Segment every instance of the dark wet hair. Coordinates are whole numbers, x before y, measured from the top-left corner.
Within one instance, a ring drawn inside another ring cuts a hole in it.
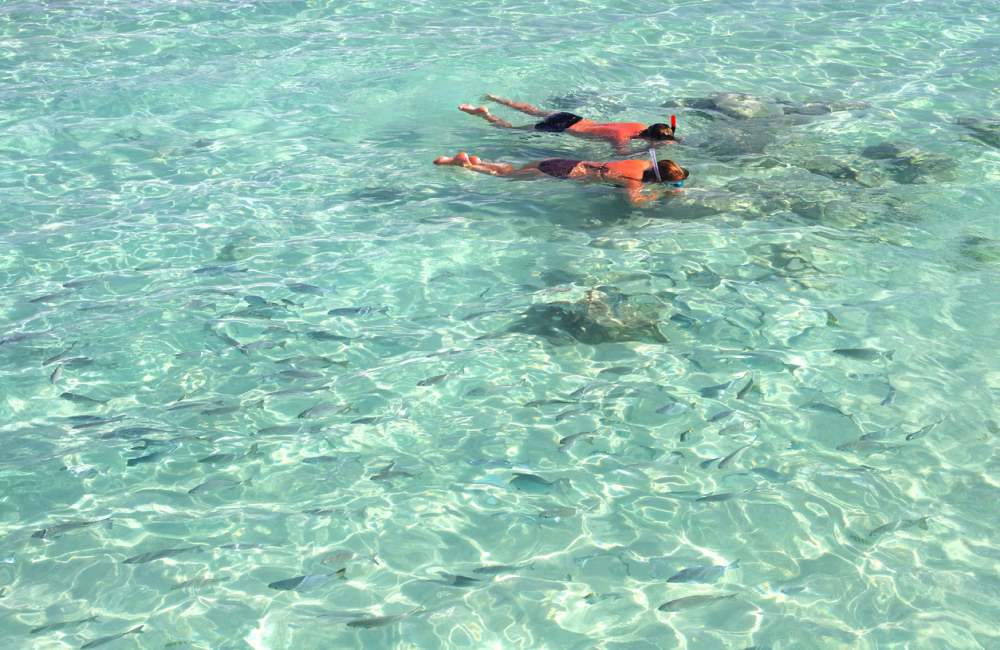
[[[670,140],[674,139],[674,133],[670,125],[662,123],[656,123],[649,126],[638,134],[641,137],[656,140]]]
[[[689,171],[671,160],[663,160],[658,162],[658,168],[662,182],[675,182],[687,179],[689,175]],[[653,183],[657,182],[656,172],[651,168],[644,171],[642,179],[643,183]]]

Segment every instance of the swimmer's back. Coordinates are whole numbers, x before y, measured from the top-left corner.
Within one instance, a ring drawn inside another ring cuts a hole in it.
[[[646,128],[645,124],[633,122],[600,123],[584,119],[568,127],[567,131],[577,134],[625,141],[638,136]]]

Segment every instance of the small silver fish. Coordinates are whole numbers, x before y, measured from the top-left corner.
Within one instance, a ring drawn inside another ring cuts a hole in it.
[[[766,467],[755,467],[750,469],[750,472],[754,473],[770,481],[783,483],[789,481],[792,477]]]
[[[569,447],[578,439],[584,436],[588,436],[584,439],[592,444],[594,439],[593,437],[594,431],[586,431],[584,432],[580,432],[563,437],[558,442],[560,450],[563,451]]]
[[[296,369],[282,370],[278,374],[283,377],[294,379],[320,379],[324,378],[324,374],[312,371]]]
[[[583,600],[592,605],[601,602],[609,600],[616,600],[622,598],[622,594],[615,593],[597,594],[592,592],[583,597]]]
[[[819,412],[824,412],[838,415],[850,418],[852,418],[852,416],[836,407],[822,402],[812,402],[804,405],[802,408]]]
[[[734,381],[730,381],[724,383],[699,389],[699,393],[702,397],[711,398],[717,398],[722,396],[733,385]]]
[[[299,413],[297,417],[300,419],[305,419],[318,417],[333,412],[338,411],[343,412],[345,406],[329,403],[320,403]]]
[[[259,450],[258,444],[254,443],[249,448],[242,452],[236,452],[218,453],[207,456],[198,460],[197,462],[209,464],[225,463],[252,456],[258,454]]]
[[[425,387],[433,385],[438,383],[445,379],[448,375],[446,373],[423,379],[417,382],[417,386]]]
[[[163,452],[154,452],[143,456],[130,458],[125,462],[128,467],[155,462],[166,454]]]
[[[353,340],[349,337],[336,334],[320,330],[314,330],[306,333],[308,337],[314,340],[328,342],[347,342]]]
[[[483,584],[484,579],[473,578],[465,576],[443,572],[438,572],[442,579],[433,581],[444,585],[461,588],[477,586]]]
[[[95,520],[71,521],[58,524],[35,531],[32,535],[33,538],[45,538],[50,539],[66,532],[105,523],[111,524],[112,518],[107,516],[106,518]]]
[[[696,502],[722,502],[730,500],[734,498],[748,494],[754,491],[756,488],[749,488],[749,489],[739,492],[715,493],[701,496],[695,499]]]
[[[248,486],[252,484],[250,479],[243,481],[239,481],[232,479],[217,478],[219,479],[210,479],[188,490],[188,494],[193,495],[213,490],[218,490],[229,489],[244,485]]]
[[[207,577],[195,578],[176,583],[170,587],[170,591],[182,590],[183,589],[205,587],[207,586],[221,583],[228,579],[228,576],[220,576],[218,577]]]
[[[905,436],[905,440],[910,441],[922,437],[935,428],[942,420],[937,422],[927,425],[916,431],[910,432]]]
[[[120,416],[102,417],[96,417],[88,421],[82,421],[75,424],[71,427],[75,430],[83,429],[118,422],[125,419],[125,416],[119,415]]]
[[[295,433],[299,431],[301,425],[292,424],[288,425],[279,425],[262,428],[257,431],[258,435],[271,435],[280,434]]]
[[[91,641],[81,646],[81,650],[86,650],[90,648],[94,648],[111,642],[130,634],[136,634],[141,633],[144,626],[140,625],[122,633],[98,638]]]
[[[576,514],[576,509],[569,507],[556,507],[539,512],[538,516],[543,519],[559,519],[571,517]]]
[[[583,408],[578,408],[574,409],[568,409],[558,414],[554,418],[555,422],[562,422],[562,421],[575,416],[585,414],[587,413],[587,409]]]
[[[334,316],[361,316],[363,317],[375,313],[388,314],[388,307],[385,306],[378,308],[371,306],[362,306],[360,307],[336,308],[328,310],[327,315]]]
[[[324,293],[323,289],[317,286],[306,283],[301,283],[297,282],[286,285],[290,291],[297,293],[320,295]]]
[[[872,348],[842,348],[840,349],[834,349],[833,353],[855,360],[866,361],[873,361],[881,359],[892,360],[894,351],[885,351]]]
[[[203,410],[199,413],[203,415],[221,415],[230,414],[236,412],[240,409],[240,405],[227,405],[215,407]]]
[[[713,457],[700,462],[698,466],[702,469],[706,469],[716,462],[722,457]]]
[[[406,613],[390,616],[384,616],[356,619],[347,622],[347,627],[367,629],[393,624],[407,617],[422,611],[419,607]]]
[[[536,400],[527,402],[522,406],[530,408],[552,405],[563,404],[575,404],[578,402],[561,399],[545,399],[541,400]]]
[[[300,591],[314,587],[326,582],[335,574],[316,574],[308,575],[298,576],[273,582],[267,585],[270,589],[289,591]]]
[[[200,459],[196,462],[209,464],[224,463],[232,461],[237,457],[237,453],[217,453]]]
[[[723,600],[736,597],[737,593],[732,593],[719,596],[698,595],[685,597],[669,601],[659,606],[658,611],[673,612],[711,604]]]
[[[193,551],[202,551],[206,547],[200,546],[191,546],[189,547],[184,547],[168,549],[164,549],[140,554],[126,559],[122,563],[129,564],[143,564]]]
[[[515,473],[513,478],[509,481],[509,485],[520,491],[533,492],[549,492],[555,484],[540,477],[532,474],[520,473]]]
[[[732,569],[738,567],[739,559],[727,565],[712,565],[693,567],[683,569],[666,580],[667,582],[682,583],[712,583],[722,577],[726,570]]]
[[[108,400],[99,400],[75,393],[69,392],[64,392],[60,394],[60,398],[76,403],[85,404],[101,405],[105,404]]]
[[[733,414],[735,411],[725,409],[714,414],[708,418],[708,422],[716,422],[725,418]]]
[[[42,362],[42,366],[44,367],[62,360],[66,358],[69,354],[76,346],[77,342],[72,342],[70,346],[58,354],[48,358]]]
[[[414,474],[401,470],[395,470],[391,469],[395,466],[395,461],[392,461],[384,468],[374,475],[370,476],[370,480],[376,481],[387,480],[395,478],[408,477],[414,477]]]
[[[879,526],[868,533],[868,538],[873,539],[887,533],[910,529],[915,527],[924,530],[928,530],[928,523],[929,517],[925,516],[916,519],[898,520]]]
[[[743,451],[753,445],[756,441],[756,436],[751,442],[747,443],[733,451],[721,460],[718,465],[718,469],[723,469],[730,463]]]
[[[489,565],[478,567],[472,570],[473,573],[483,575],[488,575],[492,576],[515,572],[527,568],[531,568],[532,564],[512,565],[507,565],[502,564],[498,565]]]
[[[338,550],[320,559],[322,564],[340,564],[352,560],[356,555],[353,551],[347,550]]]
[[[76,626],[91,622],[96,621],[98,617],[94,615],[89,617],[81,619],[47,624],[34,628],[29,631],[29,634],[39,634],[45,632],[49,632]]]
[[[300,461],[306,464],[325,464],[338,462],[340,458],[336,456],[324,455],[319,455],[321,456],[305,457]]]
[[[162,430],[150,427],[141,427],[124,427],[116,429],[114,431],[99,435],[100,439],[131,439],[140,438],[149,434],[161,431]]]
[[[876,438],[868,438],[863,436],[855,440],[840,444],[835,448],[839,451],[845,451],[867,456],[878,453],[885,453],[902,449],[902,445],[893,445],[881,442]]]

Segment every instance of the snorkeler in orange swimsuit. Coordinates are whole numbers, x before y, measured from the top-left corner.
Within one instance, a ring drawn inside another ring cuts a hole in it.
[[[526,164],[518,168],[511,164],[485,161],[476,156],[461,152],[452,157],[442,156],[434,160],[434,164],[458,166],[481,173],[523,180],[537,179],[545,177],[566,178],[588,182],[609,182],[623,188],[630,203],[635,206],[657,199],[661,197],[641,193],[645,185],[657,183],[674,189],[682,187],[689,175],[689,171],[670,160],[656,161],[655,153],[651,150],[649,159],[636,159],[602,162],[565,159],[548,159]]]
[[[619,152],[626,152],[629,141],[635,139],[644,139],[652,142],[661,143],[675,141],[676,123],[676,116],[671,116],[671,125],[660,123],[650,125],[634,122],[617,122],[601,123],[586,119],[571,113],[546,111],[532,105],[487,94],[486,99],[537,117],[545,117],[542,121],[534,125],[518,126],[492,114],[487,107],[468,104],[460,104],[458,109],[468,114],[481,117],[497,127],[516,129],[532,129],[538,131],[556,133],[566,132],[576,136],[602,139],[610,141]]]

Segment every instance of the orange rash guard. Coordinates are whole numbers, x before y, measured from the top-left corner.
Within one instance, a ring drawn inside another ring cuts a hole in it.
[[[573,178],[591,178],[598,180],[609,181],[625,185],[641,184],[644,172],[652,166],[649,160],[628,160],[604,162],[581,161],[569,176]]]
[[[569,127],[567,130],[577,135],[601,138],[610,140],[620,143],[624,143],[637,136],[648,126],[641,123],[599,123],[584,119]]]

